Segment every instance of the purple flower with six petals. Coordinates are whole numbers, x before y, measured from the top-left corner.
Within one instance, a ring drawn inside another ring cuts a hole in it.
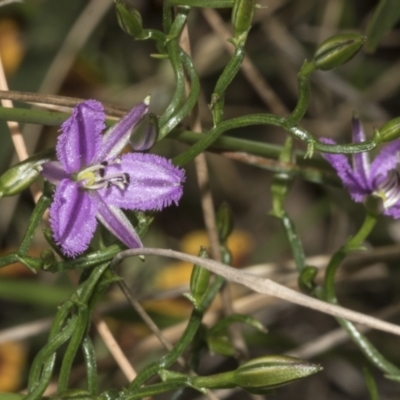
[[[353,165],[351,166],[346,156],[342,154],[334,154],[322,153],[323,157],[330,163],[337,172],[344,186],[346,187],[354,201],[361,202],[369,195],[379,196],[382,200],[384,210],[383,213],[394,218],[400,218],[400,140],[395,140],[383,149],[375,158],[371,163],[367,152],[352,154]],[[353,118],[352,123],[352,128],[353,142],[359,143],[365,141],[365,134],[359,118]],[[321,139],[324,143],[334,144],[334,141],[330,139]]]
[[[138,153],[130,153],[119,156],[121,151],[128,142],[132,131],[148,112],[148,105],[146,101],[136,106],[124,117],[102,135],[105,119],[103,107],[98,101],[89,100],[76,105],[72,114],[62,125],[56,148],[58,161],[43,163],[41,172],[44,177],[57,186],[50,209],[50,222],[54,239],[66,256],[74,257],[87,249],[95,231],[98,220],[122,242],[129,248],[143,247],[141,241],[130,222],[121,209],[138,210],[159,210],[173,203],[177,203],[182,194],[182,185],[185,176],[183,170],[176,167],[168,160],[157,155]]]

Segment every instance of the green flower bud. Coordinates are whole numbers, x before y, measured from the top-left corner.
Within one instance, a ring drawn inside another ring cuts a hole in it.
[[[255,0],[235,0],[233,8],[232,13],[231,21],[234,28],[234,41],[239,45],[243,45],[246,39],[248,31],[250,30],[253,18],[254,11],[256,4]]]
[[[343,34],[332,37],[323,42],[319,47],[316,52],[313,59],[315,67],[321,70],[331,70],[351,60],[358,52],[366,41],[366,37],[358,33],[349,33],[347,34]]]
[[[384,142],[388,142],[399,138],[400,136],[400,117],[391,120],[384,124],[379,130],[380,135],[379,136],[380,141]]]
[[[150,149],[156,142],[158,138],[159,129],[158,126],[158,119],[156,115],[152,113],[147,113],[142,119],[139,123],[134,129],[130,137],[129,142],[132,147],[135,151],[145,151]]]
[[[232,388],[236,386],[241,387],[249,392],[257,394],[262,394],[277,387],[308,376],[313,374],[323,369],[318,365],[314,364],[292,357],[280,355],[274,355],[270,356],[266,356],[254,359],[242,365],[236,370],[204,377],[198,376],[191,379],[192,386],[196,388]]]
[[[116,0],[115,2],[117,18],[119,24],[122,30],[132,36],[136,38],[141,38],[143,34],[142,19],[140,14],[138,10],[134,7],[127,1],[123,0]]]
[[[321,370],[321,366],[292,357],[280,355],[272,355],[254,359],[242,365],[235,371],[233,381],[236,385],[241,387],[252,393],[262,393],[268,390],[311,375]]]
[[[206,269],[198,265],[194,265],[193,268],[190,281],[190,289],[191,293],[190,293],[189,297],[193,302],[195,306],[200,304],[202,299],[208,288],[210,279],[210,272]],[[199,257],[204,258],[208,258],[208,254],[205,248],[201,247],[199,254]]]
[[[216,217],[217,226],[220,242],[225,243],[226,242],[233,229],[233,215],[232,210],[228,203],[224,202],[219,206]]]
[[[0,177],[0,198],[4,196],[12,196],[21,192],[27,188],[39,177],[39,166],[45,162],[50,161],[54,153],[53,148],[37,154],[13,166],[2,175]]]

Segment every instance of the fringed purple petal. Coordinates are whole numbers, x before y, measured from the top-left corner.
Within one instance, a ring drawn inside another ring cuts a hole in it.
[[[170,160],[156,155],[139,153],[131,153],[123,156],[119,165],[112,165],[107,168],[106,176],[116,174],[123,172],[129,174],[129,184],[127,188],[123,190],[115,186],[112,186],[106,189],[101,189],[102,195],[109,203],[121,208],[145,211],[146,210],[159,210],[173,203],[177,204],[183,193],[182,184],[185,178],[184,170],[174,166]]]
[[[74,173],[91,164],[99,154],[101,146],[101,133],[105,126],[104,123],[105,117],[103,107],[100,103],[94,100],[89,100],[79,104],[75,107],[71,116],[61,125],[62,134],[59,136],[56,148],[58,159],[67,173]]]
[[[357,172],[353,171],[346,156],[340,154],[322,153],[322,155],[331,165],[336,171],[342,181],[343,184],[349,192],[352,198],[357,202],[361,202],[367,194],[371,193],[371,192]],[[320,139],[323,143],[334,144],[334,140],[322,138],[324,139]]]
[[[102,198],[96,191],[93,195],[98,205],[98,212],[97,217],[100,222],[115,236],[129,248],[138,248],[143,247],[142,243],[134,228],[124,213],[118,208],[107,203],[107,200]]]
[[[68,179],[70,175],[66,173],[63,168],[60,162],[56,161],[50,161],[52,162],[47,162],[41,165],[41,171],[40,171],[42,176],[53,184],[57,185],[64,179]]]
[[[117,156],[128,142],[132,131],[148,111],[148,102],[144,101],[136,106],[127,114],[109,129],[108,129],[103,138],[103,144],[96,160],[98,162],[111,159]]]
[[[86,191],[82,191],[76,183],[65,178],[57,187],[52,204],[50,208],[50,224],[53,231],[53,236],[55,241],[60,247],[63,253],[70,257],[74,257],[86,250],[93,236],[97,224],[96,219],[97,205]]]
[[[385,179],[389,171],[395,169],[400,162],[400,140],[395,140],[382,149],[382,150],[375,158],[371,164],[370,181],[373,188],[377,188],[381,182]]]
[[[370,164],[369,155],[366,151],[361,153],[356,153],[352,155],[353,164],[353,168],[359,175],[363,182],[363,187],[370,187],[370,182],[369,178],[370,174]],[[353,142],[356,143],[364,142],[366,139],[362,124],[359,118],[353,116],[352,121],[352,130]]]
[[[389,208],[384,210],[384,214],[388,216],[390,216],[396,219],[400,218],[400,204],[397,204]]]

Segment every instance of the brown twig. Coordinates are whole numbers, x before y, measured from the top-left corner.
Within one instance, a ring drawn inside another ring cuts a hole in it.
[[[142,248],[123,251],[116,256],[110,265],[115,268],[124,258],[141,255],[155,255],[178,259],[194,264],[198,264],[216,274],[224,277],[228,280],[245,286],[256,292],[268,295],[333,316],[342,318],[379,330],[400,336],[400,326],[383,321],[376,318],[313,298],[300,293],[279,284],[269,279],[261,279],[255,276],[210,259],[206,259],[171,250],[165,249]]]
[[[52,105],[64,107],[69,108],[73,108],[79,103],[85,100],[81,98],[76,98],[50,94],[36,93],[16,91],[10,91],[0,90],[0,99],[6,99],[39,105]],[[102,103],[104,108],[105,113],[109,116],[121,117],[129,111],[127,109],[123,109]]]

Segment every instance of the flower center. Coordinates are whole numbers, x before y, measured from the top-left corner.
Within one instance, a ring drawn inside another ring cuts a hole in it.
[[[385,180],[380,184],[378,188],[374,193],[382,198],[384,208],[387,209],[391,207],[400,201],[400,165],[396,165],[398,166],[394,169],[389,171]]]
[[[96,165],[87,168],[79,172],[76,177],[76,181],[80,183],[83,188],[90,190],[96,190],[104,188],[108,188],[116,185],[119,189],[124,190],[126,189],[130,182],[130,178],[129,174],[123,172],[114,174],[106,175],[106,167],[113,164],[119,164],[121,159],[117,158],[110,163],[106,161]]]

